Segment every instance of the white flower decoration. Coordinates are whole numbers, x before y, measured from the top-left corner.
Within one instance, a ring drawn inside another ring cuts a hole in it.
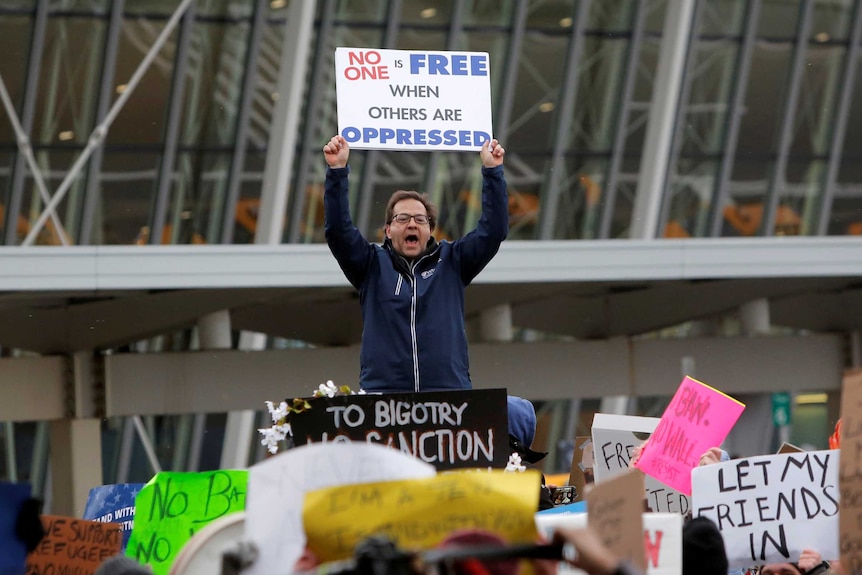
[[[523,472],[527,469],[522,463],[522,459],[518,453],[515,452],[510,455],[506,466],[504,471],[515,472]]]
[[[287,417],[288,413],[288,407],[287,402],[283,401],[279,404],[278,408],[275,408],[273,402],[267,400],[265,403],[271,415],[273,423],[277,423],[281,420]]]
[[[293,436],[290,424],[287,420],[292,412],[298,413],[304,409],[309,409],[310,405],[302,400],[296,398],[292,407],[284,400],[276,407],[272,401],[264,401],[274,423],[271,428],[262,428],[257,431],[262,435],[261,444],[267,447],[268,451],[273,454],[278,453],[280,443]],[[357,392],[350,390],[348,386],[337,387],[331,379],[322,384],[312,393],[313,397],[325,397],[332,398],[338,395],[366,394],[364,390]]]

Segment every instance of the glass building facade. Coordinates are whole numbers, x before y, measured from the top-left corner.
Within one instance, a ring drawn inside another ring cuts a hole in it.
[[[283,221],[281,243],[323,242],[323,143],[338,130],[333,59],[335,47],[481,51],[490,53],[494,131],[507,150],[511,239],[534,240],[860,235],[862,227],[862,0],[317,0],[304,85],[284,212],[264,215],[260,189],[276,163],[266,153],[277,136],[283,74],[293,0],[6,0],[0,4],[0,73],[4,108],[0,112],[0,239],[4,245],[254,244],[259,219],[265,215]],[[473,154],[372,151],[352,154],[352,207],[356,223],[368,238],[380,238],[385,202],[395,187],[426,191],[440,208],[439,235],[455,239],[474,227],[480,212],[481,177]],[[18,433],[6,423],[6,468],[37,466],[44,434],[24,423]],[[148,422],[158,445],[189,444],[196,422],[191,417]],[[105,481],[130,479],[117,470],[130,427],[113,421],[104,450],[117,449]],[[137,344],[148,349],[187,349],[196,345],[194,334],[183,333]],[[210,425],[219,430],[225,417],[209,415]],[[174,465],[191,466],[174,452]]]
[[[862,135],[859,99],[859,4],[851,0],[692,0],[677,92],[655,82],[666,39],[669,3],[661,0],[490,2],[471,0],[444,2],[323,0],[317,3],[313,41],[282,241],[322,242],[320,144],[337,131],[333,52],[339,46],[424,50],[488,51],[491,57],[494,130],[507,147],[513,239],[597,239],[630,237],[637,195],[659,194],[661,203],[654,237],[711,237],[745,235],[842,235],[862,232]],[[181,4],[177,1],[37,0],[2,3],[0,14],[4,59],[0,70],[17,122],[6,108],[0,127],[0,169],[4,244],[252,243],[277,92],[289,2],[197,0],[191,3],[111,123],[104,141],[80,170],[72,170],[94,131],[121,99],[139,65]],[[472,156],[439,152],[407,154],[381,151],[354,155],[356,220],[368,235],[379,233],[382,205],[395,185],[426,190],[441,206],[441,234],[457,238],[477,220],[478,177]],[[666,175],[659,189],[639,190],[650,149],[649,119],[657,97],[677,100],[671,119]],[[54,216],[32,233],[47,199],[58,187],[65,191]],[[45,186],[40,186],[15,140],[26,135]]]

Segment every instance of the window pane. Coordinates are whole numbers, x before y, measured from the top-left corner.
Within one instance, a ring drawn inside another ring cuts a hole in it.
[[[133,244],[140,241],[148,232],[153,194],[158,166],[158,155],[154,153],[121,153],[111,152],[105,154],[99,188],[100,195],[94,225],[93,244]]]
[[[156,144],[162,141],[167,113],[177,34],[175,29],[168,41],[143,76],[114,122],[107,138],[108,144]],[[125,19],[122,24],[114,80],[114,102],[123,92],[139,65],[163,29],[166,21],[146,19]]]
[[[51,17],[47,23],[45,43],[41,65],[32,140],[45,144],[74,142],[80,144],[86,143],[95,124],[94,111],[101,75],[106,21],[98,18],[81,18]]]

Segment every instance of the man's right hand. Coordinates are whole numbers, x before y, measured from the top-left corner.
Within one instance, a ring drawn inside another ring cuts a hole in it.
[[[347,166],[349,155],[349,146],[345,139],[341,136],[334,136],[323,148],[324,156],[326,161],[330,168],[342,168]]]

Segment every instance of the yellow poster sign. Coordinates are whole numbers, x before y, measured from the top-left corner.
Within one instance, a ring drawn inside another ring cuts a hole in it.
[[[427,549],[435,547],[454,531],[465,529],[479,529],[498,534],[509,543],[533,543],[537,537],[534,516],[537,506],[541,479],[538,471],[530,470],[522,473],[494,470],[486,472],[469,471],[448,473],[425,479],[359,484],[322,489],[306,494],[303,509],[303,519],[308,545],[322,562],[351,558],[358,543],[371,535],[385,535],[402,549]]]

